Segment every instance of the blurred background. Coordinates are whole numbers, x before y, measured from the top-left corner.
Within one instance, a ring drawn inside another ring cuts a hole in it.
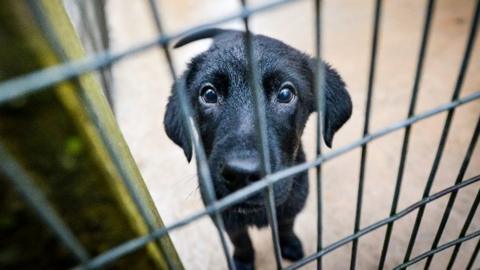
[[[199,192],[195,164],[187,163],[182,150],[167,138],[163,126],[163,118],[172,83],[166,60],[160,49],[151,49],[117,63],[98,77],[106,89],[120,128],[156,207],[165,224],[171,224],[203,208]],[[383,4],[373,96],[370,127],[371,133],[406,118],[412,89],[427,4],[426,0],[385,0]],[[335,67],[346,83],[353,102],[353,116],[336,135],[332,150],[361,138],[363,129],[375,1],[327,0],[323,2],[322,58]],[[472,0],[437,0],[416,109],[417,114],[450,101],[457,78],[476,1]],[[108,0],[104,2],[105,26],[109,36],[94,38],[103,41],[96,45],[88,44],[89,39],[77,1],[67,0],[65,6],[89,54],[102,49],[122,50],[155,37],[158,33],[147,1]],[[325,163],[323,180],[324,208],[324,243],[329,244],[353,233],[360,164],[360,148]],[[368,144],[361,228],[388,216],[390,211],[404,133],[403,129]],[[276,38],[310,55],[314,55],[314,2],[305,0],[296,2],[254,15],[251,19],[252,32]],[[402,209],[420,200],[432,165],[445,119],[445,113],[419,122],[413,126],[398,210]],[[190,269],[227,269],[226,263],[214,225],[208,217],[170,233],[170,237],[185,268]],[[480,104],[478,100],[456,109],[449,137],[431,193],[447,188],[454,183],[480,113]],[[166,33],[174,33],[213,19],[238,12],[240,5],[236,0],[157,0]],[[315,170],[310,171],[311,188],[306,206],[297,219],[295,229],[303,243],[307,255],[316,252],[316,223]],[[460,191],[441,241],[443,243],[456,239],[480,186],[476,183]],[[449,196],[447,196],[428,205],[413,252],[414,256],[429,250]],[[402,262],[415,218],[415,212],[395,223],[385,269],[390,269]],[[383,227],[359,239],[357,269],[377,269],[385,232]],[[256,269],[275,269],[273,247],[270,231],[266,229],[252,229],[252,238],[256,253]],[[463,97],[480,89],[480,42],[476,41],[460,96]],[[178,71],[183,72],[192,57],[209,47],[210,41],[205,39],[171,51]],[[351,244],[347,244],[324,257],[324,269],[348,269],[350,265]],[[302,137],[308,161],[315,158],[315,116],[312,116]],[[473,240],[463,243],[454,269],[464,269],[477,241]],[[464,179],[479,175],[480,171],[480,146],[477,145]],[[447,249],[434,257],[432,269],[443,269],[453,249]],[[480,214],[477,212],[469,229],[471,233],[480,229]],[[242,29],[242,22],[238,20],[220,26],[224,28]],[[247,3],[253,6],[270,2],[265,0],[252,0]],[[422,262],[411,267],[418,270],[424,267]],[[480,266],[480,258],[476,259],[475,270]],[[316,268],[314,262],[305,269]]]
[[[194,163],[188,164],[181,149],[172,143],[165,134],[162,124],[165,107],[172,82],[162,52],[158,49],[127,60],[113,67],[114,87],[113,98],[117,119],[157,206],[166,223],[173,221],[202,208]],[[377,130],[406,117],[413,84],[427,1],[408,0],[404,1],[384,1],[380,31],[379,50],[372,105],[371,131]],[[354,104],[352,117],[336,136],[333,149],[360,138],[362,134],[374,13],[374,1],[337,0],[323,2],[323,58],[335,67],[347,83]],[[473,0],[439,0],[436,6],[416,111],[422,112],[449,101],[456,81],[475,4]],[[358,149],[327,163],[324,170],[324,197],[325,243],[330,243],[352,233],[360,163],[360,150]],[[370,143],[368,152],[362,227],[388,216],[398,167],[403,131],[399,131]],[[253,32],[276,38],[306,53],[314,55],[314,1],[300,1],[256,15],[251,20]],[[398,210],[420,200],[432,164],[445,118],[445,113],[416,124],[413,128]],[[198,223],[170,234],[187,269],[214,269],[227,267],[211,220],[205,219]],[[111,45],[115,48],[125,48],[156,34],[146,1],[118,1],[108,1],[107,8],[111,33]],[[448,142],[432,192],[441,190],[452,184],[457,174],[480,111],[480,103],[476,101],[457,110]],[[172,33],[236,11],[240,8],[238,1],[220,0],[198,1],[193,0],[165,1],[159,0],[159,5],[165,30]],[[447,201],[446,197],[428,205],[413,254],[418,254],[429,249]],[[303,242],[307,254],[315,252],[316,222],[316,198],[312,187],[306,208],[300,215],[295,227]],[[408,242],[415,215],[411,214],[395,224],[386,265],[387,270],[401,262]],[[358,265],[359,269],[376,269],[386,229],[382,228],[360,239]],[[479,186],[473,185],[460,192],[442,242],[456,238]],[[253,239],[257,254],[257,266],[261,269],[275,269],[270,231],[254,229]],[[462,97],[480,88],[480,42],[476,43],[461,95]],[[172,51],[178,71],[183,71],[190,58],[207,48],[211,41],[200,41]],[[324,257],[325,269],[348,269],[351,246],[347,245]],[[303,138],[308,159],[313,159],[315,151],[315,117],[312,115]],[[480,169],[480,150],[477,146],[465,178],[477,175]],[[473,241],[464,245],[457,266],[462,269],[474,245]],[[446,263],[450,249],[434,258],[433,269],[441,269]],[[225,28],[243,29],[241,20],[221,26]],[[480,227],[478,213],[470,229],[474,231]],[[315,186],[313,170],[310,176],[311,187]],[[248,2],[253,5],[268,2],[257,0]]]

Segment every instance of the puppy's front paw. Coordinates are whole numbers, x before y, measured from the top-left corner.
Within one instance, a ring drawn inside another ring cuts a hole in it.
[[[289,240],[280,241],[281,243],[281,254],[283,258],[292,261],[297,261],[303,258],[304,254],[302,244],[300,240],[296,235],[292,235],[287,239]]]
[[[236,270],[254,270],[254,262],[246,262],[238,261],[240,260],[234,258],[233,260],[235,265]]]

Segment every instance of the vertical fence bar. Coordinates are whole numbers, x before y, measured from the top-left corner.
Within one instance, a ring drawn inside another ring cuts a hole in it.
[[[478,25],[478,21],[480,13],[480,0],[477,0],[475,11],[472,21],[471,28],[468,38],[464,55],[452,98],[451,100],[456,100],[459,96],[463,83],[474,45]],[[455,110],[455,108],[448,111],[435,158],[432,167],[422,198],[428,197],[435,178],[446,143],[451,124]],[[415,222],[404,259],[406,263],[410,258],[424,213],[425,205],[418,210]]]
[[[469,164],[470,160],[475,148],[476,143],[477,143],[480,132],[480,117],[479,117],[471,140],[466,153],[456,180],[454,184],[456,185],[462,181]],[[432,250],[436,248],[441,238],[449,217],[451,211],[456,199],[457,191],[453,191],[449,197],[449,199],[436,234],[431,248]],[[425,269],[428,269],[430,265],[434,255],[428,257],[425,265]]]
[[[475,199],[468,214],[464,224],[462,228],[458,238],[461,238],[465,236],[478,207],[480,203],[480,190],[479,190]],[[447,269],[452,269],[461,245],[461,243],[458,243],[455,247],[452,253],[451,257],[447,266]],[[477,251],[474,251],[474,255],[471,260],[475,261],[475,252],[478,252],[478,248],[477,246],[476,249]],[[468,266],[467,269],[469,268]]]
[[[193,118],[190,104],[187,97],[185,85],[181,84],[176,84],[176,93],[178,94],[184,119],[187,122],[188,132],[193,142],[196,155],[196,160],[200,173],[199,179],[206,191],[208,205],[216,203],[216,197],[206,156],[201,139],[199,135],[198,128]],[[235,266],[231,257],[224,233],[225,229],[223,219],[219,211],[215,211],[212,218],[219,234],[221,244],[229,269],[235,270]],[[155,24],[160,35],[164,34],[163,28],[161,23],[161,19],[156,0],[149,0],[150,8],[153,15]],[[168,42],[161,45],[166,58],[173,81],[176,81],[176,73],[172,58],[168,48]]]
[[[321,0],[315,0],[315,57],[316,55],[315,78],[315,89],[317,113],[316,147],[316,157],[321,156],[322,150],[322,139],[324,119],[324,111],[325,107],[323,87],[325,77],[324,76],[324,71],[321,56]],[[322,191],[322,163],[316,167],[317,201],[317,252],[320,252],[323,246],[322,242],[323,234],[323,223],[322,198],[323,200]],[[322,270],[322,257],[317,258],[317,270]]]
[[[257,64],[254,57],[254,41],[249,26],[249,15],[243,17],[243,21],[245,29],[245,45],[248,68],[247,69],[248,79],[253,96],[256,112],[256,123],[257,143],[261,158],[262,178],[271,173],[271,168],[270,155],[268,146],[267,127],[264,97],[264,94],[259,83]],[[270,225],[274,247],[275,258],[277,269],[281,269],[282,267],[280,244],[275,202],[273,185],[269,184],[264,194],[268,220]],[[240,0],[243,9],[246,10],[246,0]]]
[[[89,1],[63,0],[65,7],[68,11],[70,6],[75,7],[75,10],[78,10],[79,16],[78,20],[74,16],[70,16],[74,26],[83,45],[87,52],[94,53],[98,53],[109,49],[109,43],[107,23],[105,9],[105,0]],[[109,65],[98,70],[99,78],[108,101],[113,110],[113,104],[111,88],[111,84],[112,80],[111,75],[111,66]]]
[[[92,48],[95,53],[105,50],[109,49],[108,27],[107,24],[105,8],[105,0],[91,1],[78,1],[79,8],[80,14],[82,17],[81,22],[87,36],[91,41]],[[111,77],[111,65],[109,65],[104,68],[99,70],[99,76],[106,96],[110,106],[112,107],[112,111],[114,111],[113,103]],[[94,21],[88,15],[88,5],[94,5],[95,14],[94,15]],[[93,27],[95,25],[97,26],[100,40],[98,40]]]
[[[367,93],[363,134],[363,138],[369,135],[369,127],[371,106],[371,102],[373,94],[374,77],[376,64],[379,33],[381,14],[382,4],[382,0],[376,0],[375,5],[375,10],[374,25],[372,41],[370,64]],[[367,145],[362,145],[361,152],[360,170],[356,206],[356,210],[354,228],[354,233],[358,232],[360,228],[361,218],[361,213],[363,197],[364,180],[366,167]],[[358,247],[358,239],[354,239],[352,243],[352,251],[350,269],[355,269],[357,249]]]
[[[476,258],[479,252],[480,248],[480,239],[479,239],[474,249],[470,259],[467,265],[466,270],[470,270],[472,268]]]
[[[27,173],[15,160],[7,150],[3,144],[0,144],[0,168],[4,173],[7,179],[10,180],[13,185],[23,198],[24,200],[35,212],[47,227],[50,228],[57,237],[80,263],[85,263],[89,258],[88,253],[49,203],[40,190],[35,185],[30,177]]]
[[[413,88],[410,101],[407,118],[409,118],[413,116],[415,112],[416,101],[418,95],[421,78],[423,71],[423,66],[426,53],[426,49],[428,44],[431,23],[435,4],[435,0],[429,0],[427,5],[422,37],[415,75]],[[397,177],[394,192],[390,213],[390,217],[396,214],[401,188],[405,166],[411,130],[411,126],[406,126],[402,144],[401,154]],[[387,254],[390,240],[393,229],[394,223],[389,223],[387,227],[382,250],[380,259],[378,269],[383,269]]]

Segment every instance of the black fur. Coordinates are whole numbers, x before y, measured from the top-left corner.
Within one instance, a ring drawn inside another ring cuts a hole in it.
[[[181,113],[179,101],[175,90],[177,86],[184,86],[193,110],[193,115],[200,128],[200,134],[208,159],[217,198],[222,198],[239,188],[259,179],[259,155],[257,149],[255,126],[255,110],[251,91],[247,77],[247,65],[244,47],[244,32],[212,28],[192,33],[181,39],[175,47],[179,47],[199,39],[214,38],[214,42],[208,50],[194,57],[183,75],[176,81],[168,104],[164,122],[167,135],[184,150],[186,157],[190,161],[192,154],[192,146]],[[264,91],[267,123],[268,145],[271,159],[272,171],[277,171],[305,161],[305,157],[300,139],[309,115],[316,110],[313,82],[314,78],[314,59],[279,41],[262,35],[253,35],[253,50],[262,87]],[[297,260],[303,257],[303,249],[300,241],[293,231],[293,225],[296,216],[304,206],[308,192],[308,172],[302,172],[293,177],[288,178],[274,184],[275,201],[279,226],[282,255],[286,259]],[[247,226],[262,227],[268,225],[264,203],[263,194],[259,194],[224,211],[223,216],[227,232],[235,247],[234,258],[238,269],[253,269],[254,251],[247,232]],[[352,105],[344,83],[336,71],[324,62],[326,81],[323,89],[326,97],[324,140],[327,145],[331,146],[334,134],[350,118]],[[280,103],[276,98],[282,84],[288,81],[295,87],[295,97],[290,103]],[[203,102],[199,96],[202,88],[206,83],[213,85],[218,95],[218,101],[213,104]],[[233,165],[233,175],[230,170]]]

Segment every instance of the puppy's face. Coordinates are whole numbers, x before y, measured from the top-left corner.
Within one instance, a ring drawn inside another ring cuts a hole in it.
[[[208,159],[217,197],[221,198],[260,179],[262,170],[256,130],[256,109],[252,90],[248,77],[244,37],[243,33],[234,31],[226,31],[216,34],[214,43],[207,51],[195,57],[184,74],[176,83],[177,88],[180,84],[185,88],[197,122]],[[263,100],[267,123],[267,138],[271,169],[273,173],[297,163],[301,146],[301,136],[309,114],[315,110],[315,97],[313,87],[313,59],[279,41],[263,36],[258,35],[253,37],[253,51],[257,66],[259,86],[264,96]],[[326,66],[326,87],[327,105],[325,137],[326,143],[330,145],[334,132],[349,118],[351,111],[351,103],[342,81],[335,71]],[[174,87],[165,118],[165,127],[170,138],[184,149],[186,156],[190,160],[192,152],[192,147],[181,118],[180,108]],[[293,184],[292,179],[286,179],[274,184],[275,202],[280,205],[289,197]],[[249,199],[240,206],[244,211],[259,209],[263,203],[263,195],[260,194]]]

